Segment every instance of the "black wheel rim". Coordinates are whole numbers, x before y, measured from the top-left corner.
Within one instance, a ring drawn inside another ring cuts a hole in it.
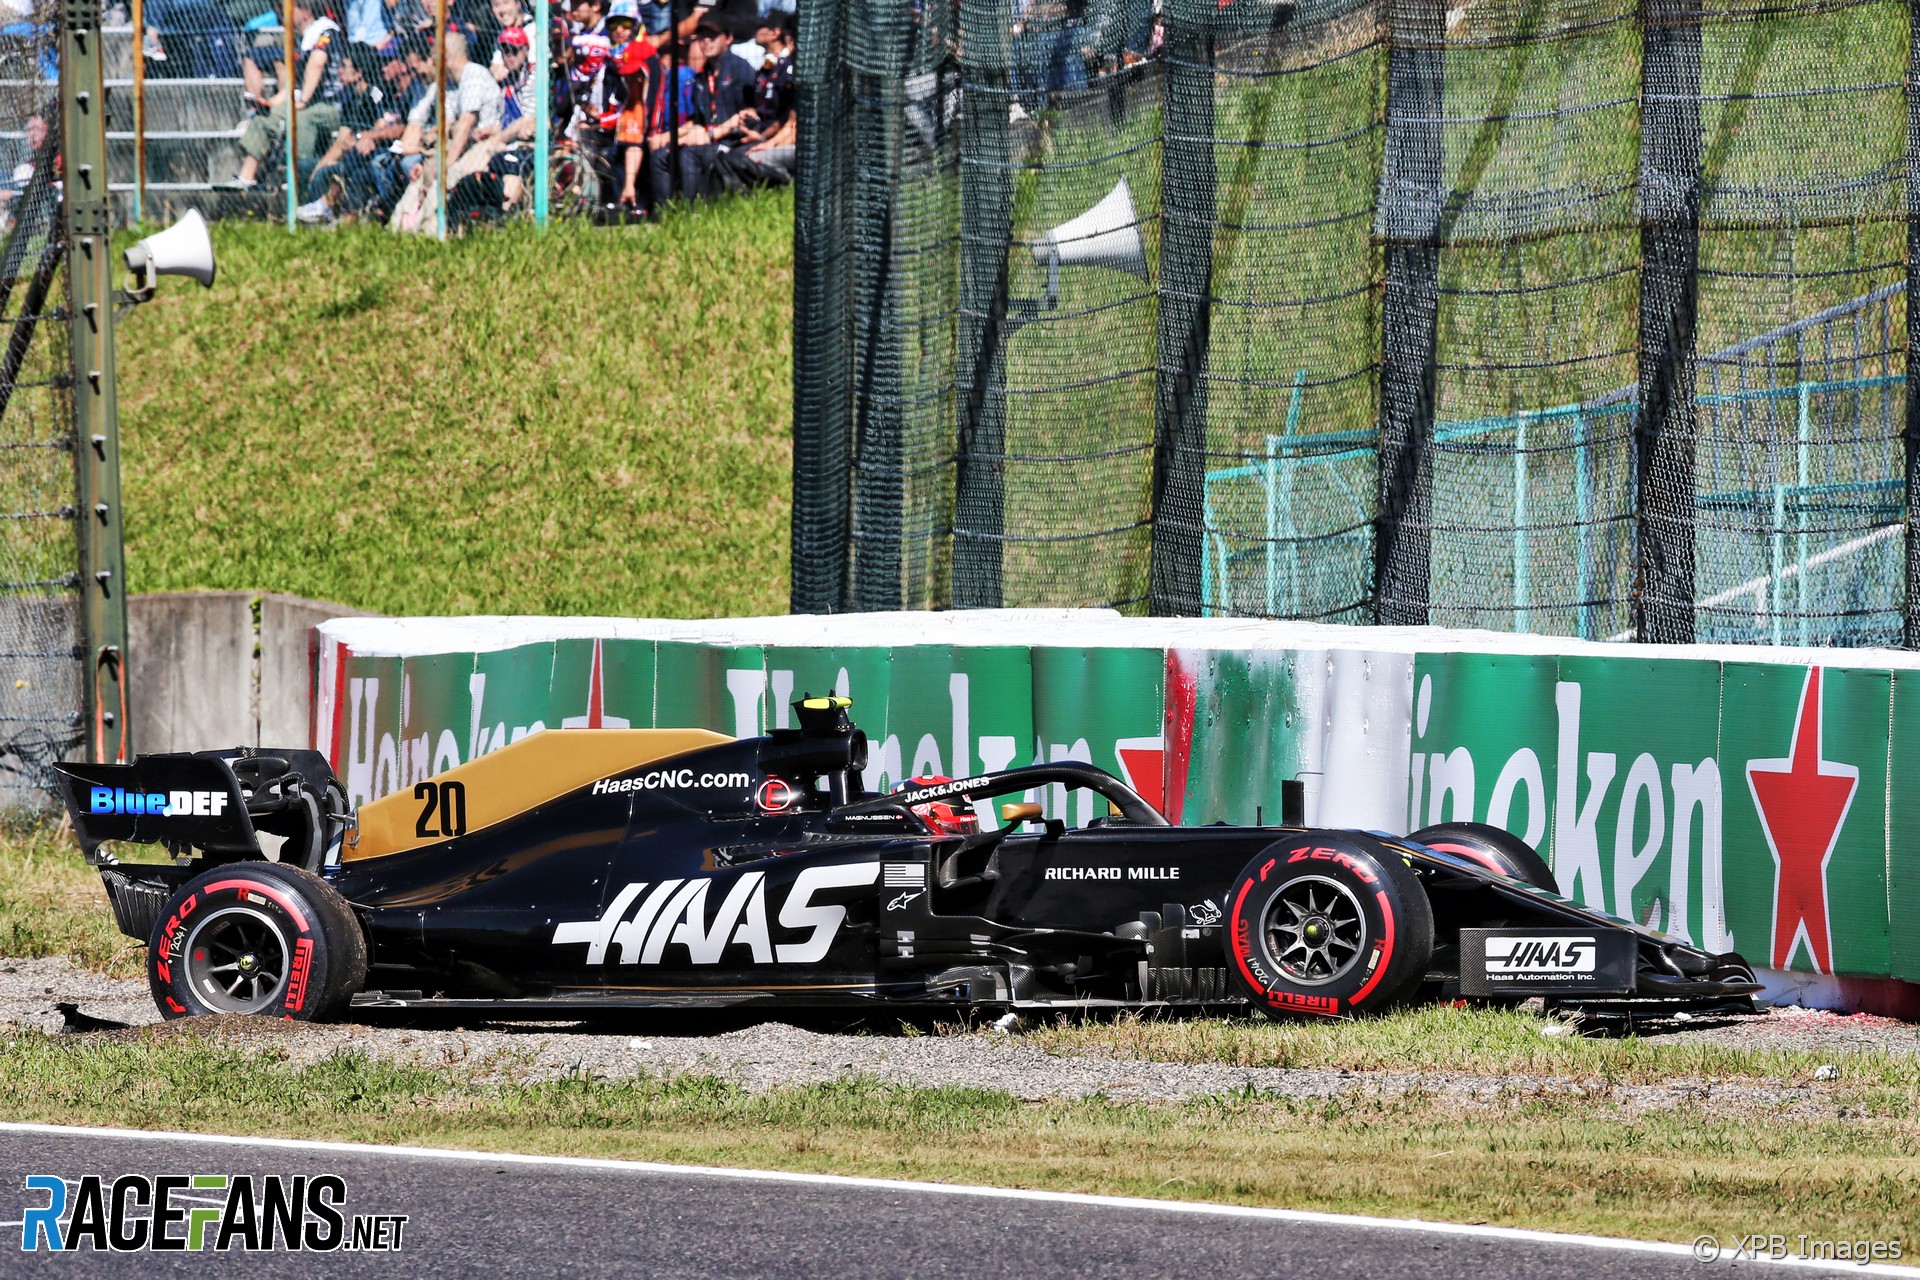
[[[1270,953],[1285,979],[1297,985],[1320,986],[1335,982],[1352,970],[1361,958],[1366,938],[1366,922],[1356,895],[1344,885],[1326,877],[1311,875],[1294,879],[1278,891],[1267,909],[1265,931]]]
[[[285,989],[290,948],[280,922],[254,908],[237,906],[216,910],[194,923],[185,940],[185,969],[192,991],[201,1002],[218,1013],[256,1014],[274,1005]]]

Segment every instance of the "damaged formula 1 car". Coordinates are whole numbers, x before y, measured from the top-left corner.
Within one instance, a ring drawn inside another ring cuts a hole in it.
[[[955,780],[915,779],[888,795],[863,789],[868,744],[841,698],[797,703],[799,727],[739,741],[701,730],[549,729],[353,810],[323,756],[308,750],[152,755],[128,765],[61,764],[64,798],[88,858],[99,867],[121,930],[147,943],[150,986],[164,1015],[259,1014],[324,1021],[356,1004],[529,1010],[736,1005],[1007,1009],[1248,1007],[1283,1014],[1346,1016],[1421,998],[1545,996],[1564,1005],[1647,1011],[1748,1006],[1758,985],[1739,955],[1715,954],[1559,897],[1549,868],[1525,842],[1494,828],[1455,823],[1400,837],[1299,825],[1175,827],[1119,779],[1084,763],[1041,764]],[[1043,789],[1093,792],[1105,815],[1072,829],[1025,797]],[[107,842],[158,842],[175,856],[172,864],[122,863],[99,848]],[[1002,827],[981,826],[997,799]]]

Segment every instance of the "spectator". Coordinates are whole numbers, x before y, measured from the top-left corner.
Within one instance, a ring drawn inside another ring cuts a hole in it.
[[[470,59],[466,37],[451,29],[445,35],[444,60],[451,89],[447,94],[447,148],[444,161],[450,187],[474,168],[471,164],[462,169],[460,162],[474,140],[500,131],[504,107],[504,94],[486,68]],[[395,207],[393,219],[398,229],[417,229],[423,211],[428,207],[437,179],[436,167],[422,163],[430,141],[437,144],[436,89],[430,86],[410,113],[405,131],[396,147],[411,183]],[[491,155],[490,151],[477,158],[482,164]]]
[[[496,32],[492,40],[485,46],[493,50],[489,69],[496,81],[504,84],[509,76],[503,53],[505,33],[510,30],[519,31],[521,43],[515,46],[530,53],[527,33],[538,30],[532,16],[523,11],[520,0],[490,0]]]
[[[345,9],[347,42],[352,46],[376,54],[390,44],[393,34],[388,22],[385,0],[346,0]]]
[[[284,141],[288,126],[288,96],[298,109],[298,154],[311,156],[327,145],[342,120],[336,103],[341,92],[339,48],[342,32],[333,19],[316,16],[312,0],[293,0],[293,17],[302,69],[299,86],[293,87],[288,67],[276,60],[281,50],[266,45],[253,49],[242,67],[248,97],[268,108],[266,115],[255,114],[246,125],[240,144],[243,156],[237,178],[215,186],[233,190],[250,190],[257,186],[260,166],[276,145]],[[271,98],[264,98],[264,62],[274,67],[278,87]]]
[[[716,140],[736,137],[748,123],[756,90],[756,72],[753,66],[732,51],[734,41],[731,35],[717,24],[712,24],[708,42],[708,78],[714,113],[719,122],[712,132]]]
[[[44,117],[35,113],[26,120],[23,127],[23,137],[7,148],[7,154],[0,170],[0,226],[11,227],[12,202],[24,192],[32,177],[48,136],[48,128]]]
[[[632,0],[618,0],[608,14],[608,27],[613,46],[608,74],[617,78],[620,107],[616,123],[615,140],[623,176],[616,214],[622,219],[633,219],[643,212],[638,186],[639,173],[647,157],[649,90],[653,77],[663,71],[652,42],[639,33],[640,12]]]
[[[601,37],[605,35],[604,22],[606,11],[606,0],[574,0],[569,10],[568,34],[570,47],[575,45],[583,37]]]
[[[662,211],[674,191],[677,176],[679,193],[689,201],[702,195],[717,152],[712,128],[721,121],[715,115],[714,89],[718,74],[711,62],[714,54],[731,43],[725,32],[714,24],[702,22],[686,45],[685,63],[678,68],[677,85],[668,90],[662,74],[652,109],[652,131],[648,138],[648,166],[653,211]],[[678,106],[678,131],[669,130],[670,103]],[[676,175],[674,160],[676,138],[679,164]]]
[[[611,13],[592,30],[584,30],[571,40],[572,64],[568,74],[569,114],[565,134],[588,173],[585,183],[597,211],[610,210],[615,200],[616,127],[624,102],[624,88],[613,62],[613,44],[608,32],[617,25],[628,32],[635,24],[632,15],[622,15],[617,23]]]
[[[424,0],[384,0],[386,11],[386,24],[391,32],[397,35],[413,32],[431,31],[435,24],[435,16],[428,8]]]
[[[142,49],[148,77],[172,79],[230,77],[240,74],[238,28],[223,8],[206,0],[149,0],[144,7]]]
[[[356,85],[357,64],[351,63],[341,69],[347,92],[343,100],[344,127],[316,169],[308,189],[312,199],[296,211],[300,222],[312,224],[330,223],[344,211],[357,214],[375,204],[380,194],[379,159],[393,154],[381,147],[403,137],[406,119],[427,87],[414,61],[402,56],[392,58],[381,66],[381,85]]]
[[[504,94],[487,69],[471,60],[466,37],[450,29],[445,36],[444,61],[451,88],[447,95],[447,164],[454,164],[475,138],[476,131],[493,132],[500,130],[504,109]],[[436,115],[437,85],[430,84],[411,112],[401,151],[416,154],[423,152],[438,123]]]
[[[726,24],[734,39],[730,51],[756,73],[764,63],[766,56],[765,50],[757,41],[757,35],[762,19],[753,13],[735,18]]]
[[[508,72],[501,84],[503,96],[502,128],[497,132],[476,129],[476,144],[460,167],[470,171],[452,186],[449,197],[450,215],[463,220],[501,217],[515,207],[522,198],[535,122],[533,112],[522,107],[531,92],[530,41],[523,27],[504,27],[497,41],[497,56]]]
[[[727,152],[721,171],[721,181],[730,191],[792,182],[797,130],[796,94],[792,72],[794,45],[792,16],[775,10],[760,20],[755,42],[764,50],[764,61],[756,76],[751,120],[740,136],[744,145]]]

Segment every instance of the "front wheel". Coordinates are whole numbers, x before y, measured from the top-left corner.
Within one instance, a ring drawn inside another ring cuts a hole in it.
[[[278,863],[234,863],[211,869],[180,888],[162,911],[149,941],[148,970],[150,989],[164,1018],[202,1015],[261,1015],[306,1021],[328,1021],[341,1015],[366,978],[366,942],[348,905],[332,887],[308,871]]]
[[[1229,890],[1225,940],[1229,973],[1257,1006],[1275,1013],[1339,1016],[1387,1009],[1405,997],[1423,981],[1433,948],[1433,917],[1424,888],[1404,861],[1383,846],[1350,833],[1319,832],[1286,839],[1268,847],[1245,868]]]
[[[1557,894],[1559,889],[1552,870],[1535,849],[1519,837],[1499,827],[1474,822],[1454,822],[1425,828],[1408,836],[1409,841],[1465,858],[1499,874]]]

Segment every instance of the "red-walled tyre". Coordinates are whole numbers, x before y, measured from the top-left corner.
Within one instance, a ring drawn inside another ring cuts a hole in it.
[[[178,890],[162,912],[149,941],[148,976],[154,999],[165,1018],[205,1015],[260,1015],[307,1021],[325,1021],[340,1017],[366,978],[366,942],[350,909],[338,893],[313,873],[286,864],[230,863],[201,874]]]
[[[1559,890],[1552,870],[1535,849],[1520,838],[1498,827],[1480,823],[1458,822],[1427,827],[1409,836],[1409,841],[1466,858],[1496,872],[1557,894]]]
[[[1376,843],[1350,833],[1325,832],[1286,839],[1268,847],[1243,870],[1228,892],[1225,943],[1231,979],[1259,1008],[1277,1014],[1341,1016],[1388,1009],[1418,988],[1425,976],[1433,947],[1433,917],[1424,889],[1402,859]]]

